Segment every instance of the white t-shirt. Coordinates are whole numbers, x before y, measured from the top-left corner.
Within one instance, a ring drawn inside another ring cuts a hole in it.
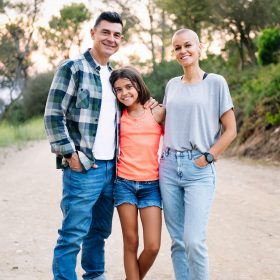
[[[110,160],[114,158],[115,150],[115,128],[116,106],[116,98],[112,90],[109,80],[110,72],[107,66],[101,66],[100,64],[101,69],[100,70],[100,75],[102,87],[102,100],[100,114],[99,118],[97,131],[93,148],[93,152],[95,159],[104,160]]]

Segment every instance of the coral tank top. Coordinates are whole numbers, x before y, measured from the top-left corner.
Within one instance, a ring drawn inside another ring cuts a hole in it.
[[[117,176],[130,180],[137,181],[150,181],[159,179],[158,168],[159,170],[158,153],[160,139],[162,132],[162,128],[155,120],[150,109],[145,109],[143,116],[136,118],[129,116],[127,110],[124,110],[120,122],[120,152],[117,165]]]

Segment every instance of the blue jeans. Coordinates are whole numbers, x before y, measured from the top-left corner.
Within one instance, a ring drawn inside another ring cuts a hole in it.
[[[177,280],[209,280],[208,263],[208,257],[207,248],[205,243],[207,234],[207,227],[210,208],[215,194],[215,185],[216,171],[213,163],[203,168],[196,165],[194,160],[202,155],[197,151],[188,151],[180,152],[168,149],[162,153],[160,164],[160,188],[163,201],[163,208],[166,225],[172,240],[171,252],[174,271]]]
[[[110,235],[112,226],[113,206],[113,184],[115,177],[115,160],[106,161],[96,160],[98,168],[89,170],[86,172],[75,172],[68,167],[64,170],[63,179],[63,195],[61,203],[61,207],[63,214],[62,228],[58,231],[59,235],[56,246],[54,250],[53,267],[54,280],[76,280],[77,276],[75,271],[77,254],[79,253],[81,244],[82,244],[82,266],[85,272],[83,279],[89,279],[102,280],[106,279],[104,273],[104,240]]]

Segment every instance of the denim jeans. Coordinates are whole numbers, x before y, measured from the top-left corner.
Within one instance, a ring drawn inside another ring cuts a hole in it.
[[[149,181],[134,181],[119,177],[117,177],[116,182],[113,193],[114,193],[114,204],[116,207],[122,204],[126,203],[134,205],[139,209],[152,206],[161,207],[162,204],[159,186],[159,180]]]
[[[213,163],[202,168],[196,165],[194,160],[202,155],[197,151],[188,151],[180,152],[168,149],[162,153],[160,164],[160,187],[163,203],[164,214],[166,225],[172,240],[171,252],[174,271],[177,280],[209,280],[208,263],[208,254],[206,245],[207,227],[210,208],[215,194],[215,185],[216,171]]]
[[[89,170],[86,172],[75,172],[68,167],[64,170],[63,179],[63,195],[61,203],[61,207],[63,214],[62,228],[58,230],[59,236],[56,246],[54,250],[53,267],[54,280],[76,280],[77,276],[75,271],[77,254],[79,253],[81,244],[82,244],[82,257],[81,261],[84,272],[83,279],[105,280],[104,269],[104,250],[105,240],[110,235],[112,226],[113,206],[113,184],[115,177],[115,160],[106,161],[96,160],[98,168]]]

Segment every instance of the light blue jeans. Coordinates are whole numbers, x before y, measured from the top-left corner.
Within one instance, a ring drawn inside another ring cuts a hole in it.
[[[61,207],[63,214],[62,228],[58,231],[59,235],[56,246],[54,250],[53,267],[54,280],[76,280],[77,276],[75,271],[76,263],[76,258],[82,243],[82,266],[85,272],[83,279],[105,280],[104,267],[104,240],[110,235],[112,226],[113,206],[113,185],[115,177],[115,160],[107,161],[96,160],[98,168],[89,170],[85,173],[72,171],[69,167],[64,170],[63,179],[63,195],[61,203]]]
[[[201,168],[195,164],[194,160],[200,156],[200,152],[194,150],[181,152],[175,151],[167,148],[162,154],[160,162],[160,187],[163,203],[164,216],[166,225],[172,240],[171,253],[176,280],[209,280],[208,263],[208,256],[206,244],[207,228],[209,213],[215,193],[215,185],[216,171],[213,163]]]

